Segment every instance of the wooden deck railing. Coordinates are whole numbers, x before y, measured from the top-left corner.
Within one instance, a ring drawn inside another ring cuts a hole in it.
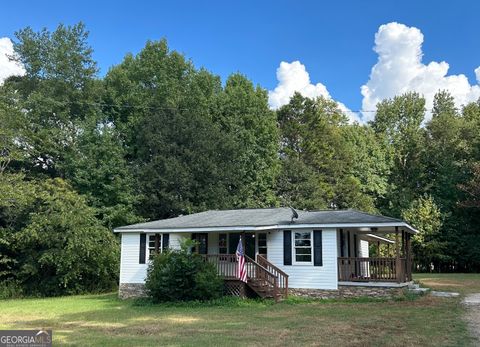
[[[256,289],[260,288],[262,290],[268,291],[277,302],[280,296],[286,298],[288,294],[288,275],[269,262],[261,256],[260,263],[245,255],[245,262],[247,273],[247,278],[248,282],[255,286]],[[238,279],[238,263],[235,255],[211,254],[201,256],[207,261],[215,264],[219,275],[225,279]]]
[[[288,296],[288,274],[287,274],[279,268],[268,261],[266,258],[259,254],[257,254],[256,259],[257,263],[261,265],[276,276],[279,289],[283,292],[284,297],[287,298]]]
[[[207,261],[216,264],[218,274],[222,277],[226,279],[237,279],[238,268],[238,264],[236,259],[236,255],[218,254],[209,254],[201,256]]]
[[[411,272],[408,268],[407,262],[405,258],[400,258],[397,265],[397,258],[389,257],[379,258],[362,257],[338,257],[338,277],[339,281],[368,281],[377,282],[388,281],[403,282],[411,280]]]

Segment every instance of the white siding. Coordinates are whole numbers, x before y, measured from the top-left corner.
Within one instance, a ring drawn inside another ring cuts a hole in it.
[[[121,253],[120,276],[120,283],[144,283],[148,265],[148,259],[146,264],[139,264],[140,233],[122,233],[121,242]],[[174,233],[170,233],[170,238],[169,240],[170,248],[177,249],[180,247],[180,242],[181,238],[189,235]],[[148,233],[147,235],[147,249],[148,249]],[[146,254],[148,258],[148,253],[146,249]]]
[[[369,243],[367,240],[363,240],[359,239],[359,248],[358,246],[359,252],[359,257],[363,257],[368,258],[369,256]],[[362,276],[368,277],[370,276],[370,272],[369,263],[367,262],[362,262],[360,266],[360,269]]]
[[[369,242],[366,240],[359,240],[360,245],[359,246],[359,257],[369,257]]]
[[[337,234],[336,229],[323,229],[322,236],[323,266],[303,265],[291,265],[287,266],[283,265],[283,230],[276,231],[272,231],[267,235],[268,260],[286,272],[289,276],[289,287],[294,288],[329,289],[338,289],[337,260]]]
[[[218,254],[219,252],[218,246],[219,240],[219,233],[208,233],[208,254]]]
[[[337,234],[335,229],[323,229],[322,238],[323,260],[323,266],[303,265],[299,265],[283,266],[283,230],[268,232],[267,237],[268,260],[279,267],[289,275],[289,287],[296,288],[337,289]],[[139,252],[140,238],[139,233],[122,233],[120,276],[120,283],[144,283],[148,264],[139,264]],[[178,249],[182,238],[192,236],[188,233],[170,233],[170,247],[174,249]],[[209,245],[208,250],[209,254],[218,254],[218,233],[209,233],[208,240]],[[147,248],[148,246],[148,233],[147,235]]]

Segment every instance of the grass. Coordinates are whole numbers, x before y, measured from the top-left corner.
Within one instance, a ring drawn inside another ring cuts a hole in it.
[[[434,290],[460,292],[461,294],[480,293],[480,274],[448,273],[444,273],[440,274],[436,273],[427,273],[425,274],[414,274],[414,280],[422,284],[423,286],[428,287]]]
[[[458,300],[428,297],[421,297],[414,300],[384,301],[362,299],[346,301],[321,301],[293,298],[278,304],[266,301],[227,299],[205,304],[193,303],[153,305],[146,301],[120,300],[113,294],[106,294],[40,299],[0,300],[0,329],[31,329],[46,328],[54,330],[54,345],[103,346],[155,346],[159,345],[188,346],[243,345],[247,346],[282,345],[403,346],[464,346],[472,343],[461,317],[463,312]]]

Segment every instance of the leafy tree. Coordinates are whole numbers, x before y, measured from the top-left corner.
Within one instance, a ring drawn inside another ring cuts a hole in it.
[[[467,208],[480,209],[480,163],[477,162],[472,165],[472,178],[468,182],[464,184],[460,184],[459,187],[462,191],[466,193],[466,200],[460,202],[461,205]]]
[[[320,97],[314,100],[306,98],[296,93],[288,104],[279,109],[277,113],[281,134],[281,149],[280,154],[282,165],[282,171],[278,184],[278,194],[287,201],[300,208],[314,209],[323,208],[356,208],[373,210],[373,200],[362,192],[361,182],[352,169],[354,158],[354,151],[350,148],[353,144],[346,139],[347,117],[338,109],[338,105],[333,101]]]
[[[110,120],[123,136],[127,160],[132,162],[132,172],[136,179],[135,188],[140,194],[139,212],[145,217],[155,219],[200,211],[211,208],[228,208],[238,206],[266,206],[275,202],[273,191],[277,169],[277,133],[274,113],[268,109],[266,92],[259,88],[255,89],[249,80],[239,74],[230,77],[223,90],[219,78],[202,69],[198,70],[179,53],[169,50],[166,40],[149,42],[137,56],[128,55],[121,64],[111,69],[106,78],[105,102],[114,106],[105,109]]]
[[[116,284],[118,269],[118,244],[112,233],[100,224],[95,217],[95,211],[87,206],[84,199],[76,193],[61,179],[48,180],[32,183],[20,181],[18,177],[10,177],[10,182],[14,184],[16,189],[12,190],[12,199],[4,199],[9,196],[2,194],[2,210],[6,220],[0,229],[1,246],[12,259],[1,264],[3,277],[13,279],[21,284],[27,294],[34,295],[58,295],[110,289]]]
[[[53,33],[45,29],[35,33],[30,27],[16,32],[15,57],[25,68],[26,72],[25,76],[13,78],[6,81],[6,95],[17,108],[23,110],[22,119],[24,125],[21,133],[23,137],[22,148],[27,154],[24,165],[25,169],[54,177],[63,177],[65,173],[61,164],[82,131],[79,123],[95,110],[90,104],[98,100],[98,82],[94,79],[97,72],[96,64],[92,57],[92,51],[87,42],[88,33],[83,24],[71,26],[59,26]]]
[[[384,199],[389,191],[389,181],[388,179],[392,169],[391,150],[385,138],[382,134],[376,134],[370,125],[362,125],[355,124],[344,127],[344,133],[348,144],[348,148],[352,159],[349,166],[351,176],[356,178],[359,182],[361,192],[363,197],[366,201],[362,205],[364,210],[374,212],[378,204],[378,199]]]
[[[98,119],[88,119],[82,123],[82,132],[73,146],[70,154],[66,156],[62,165],[66,170],[65,178],[70,181],[75,190],[86,197],[88,205],[95,208],[99,219],[110,229],[123,225],[132,224],[141,220],[135,210],[135,205],[138,201],[134,194],[134,179],[125,159],[125,152],[117,129],[110,123],[105,121],[101,123]]]
[[[147,117],[145,125],[139,128],[139,142],[137,146],[137,181],[142,197],[142,205],[140,209],[143,215],[153,219],[200,211],[210,208],[224,208],[228,206],[232,206],[230,184],[235,181],[236,173],[231,170],[235,167],[236,150],[229,137],[224,134],[213,123],[199,117],[195,114],[191,115],[174,110],[170,111],[165,110],[154,113]]]
[[[254,88],[253,83],[241,74],[234,74],[228,78],[224,89],[219,95],[219,113],[215,117],[215,121],[220,124],[222,130],[236,140],[239,153],[239,169],[241,173],[238,184],[239,190],[234,200],[235,207],[264,207],[273,205],[278,202],[274,192],[276,178],[279,168],[278,151],[279,143],[276,116],[274,112],[269,109],[267,91],[259,87]]]
[[[422,162],[424,147],[425,129],[421,126],[424,119],[425,111],[425,100],[417,93],[408,93],[389,99],[384,100],[378,104],[375,118],[371,125],[375,132],[385,137],[392,148],[386,153],[391,153],[392,167],[389,178],[390,187],[386,196],[379,204],[384,213],[400,216],[402,210],[408,208],[411,202],[421,195],[424,191],[424,163]]]
[[[466,174],[464,164],[465,160],[468,155],[468,145],[463,138],[462,134],[465,123],[464,119],[459,115],[455,106],[453,97],[447,91],[443,91],[436,94],[434,100],[434,104],[431,121],[426,125],[427,137],[425,155],[424,161],[426,165],[426,169],[425,186],[427,191],[434,196],[439,203],[442,209],[449,210],[454,208],[459,198],[459,191],[457,187],[458,183],[464,181]]]
[[[417,199],[412,202],[409,208],[402,212],[402,217],[419,231],[412,239],[412,249],[414,253],[417,266],[424,271],[431,271],[433,267],[437,271],[439,267],[439,263],[450,259],[444,255],[447,244],[441,240],[440,230],[442,225],[443,216],[431,196],[425,196]]]
[[[135,201],[131,181],[124,157],[123,147],[118,133],[104,117],[99,102],[102,95],[102,82],[96,79],[97,69],[92,56],[93,49],[88,45],[88,34],[83,23],[72,26],[59,25],[55,31],[51,32],[45,29],[35,33],[30,27],[16,32],[15,57],[25,68],[26,76],[10,78],[0,90],[0,114],[4,113],[10,120],[6,128],[16,136],[10,138],[9,150],[17,153],[11,167],[24,170],[30,178],[59,177],[66,179],[82,194],[86,195],[89,204],[98,208],[98,217],[102,219],[105,225],[111,227],[138,221],[134,213],[133,205]]]

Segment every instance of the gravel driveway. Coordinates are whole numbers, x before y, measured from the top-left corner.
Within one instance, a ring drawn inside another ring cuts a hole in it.
[[[480,346],[480,293],[473,294],[469,294],[464,298],[463,303],[466,306],[467,312],[465,317],[468,323],[470,330],[472,334],[477,340],[476,345]]]

